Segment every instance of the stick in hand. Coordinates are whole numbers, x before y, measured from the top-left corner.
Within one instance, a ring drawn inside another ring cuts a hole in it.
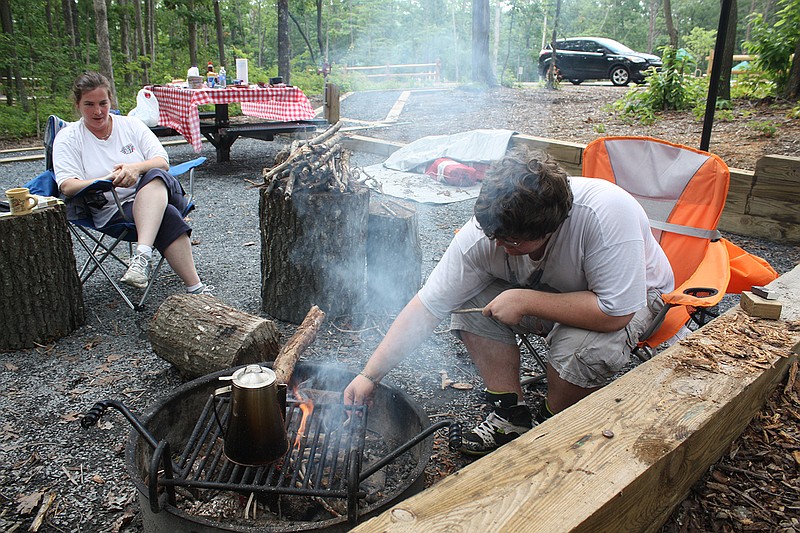
[[[483,306],[479,308],[468,308],[453,310],[452,313],[455,314],[478,313],[482,313],[484,310]]]

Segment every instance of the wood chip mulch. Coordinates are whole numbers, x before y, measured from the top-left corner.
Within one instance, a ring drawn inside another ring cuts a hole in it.
[[[675,510],[661,529],[661,533],[767,531],[776,532],[800,532],[800,381],[798,377],[798,363],[794,361],[787,378],[772,394],[765,405],[726,453],[692,488],[689,495]]]

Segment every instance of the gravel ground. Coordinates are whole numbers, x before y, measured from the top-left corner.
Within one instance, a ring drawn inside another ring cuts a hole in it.
[[[53,492],[56,498],[40,531],[142,531],[134,489],[125,470],[123,451],[130,425],[116,413],[105,416],[98,427],[83,431],[78,418],[98,400],[112,398],[124,401],[135,413],[142,413],[182,383],[175,369],[152,352],[146,334],[149,321],[164,297],[182,290],[182,283],[165,267],[144,311],[134,312],[113,298],[110,290],[98,278],[85,285],[86,326],[52,344],[35,349],[0,354],[0,411],[0,531],[26,530],[33,521],[40,499]],[[285,140],[270,143],[241,139],[234,144],[230,163],[217,164],[211,145],[202,148],[209,161],[197,171],[195,189],[198,208],[191,216],[195,259],[202,278],[216,287],[215,295],[229,305],[260,316],[260,237],[258,223],[258,195],[245,180],[257,180]],[[407,391],[434,420],[446,415],[475,420],[482,418],[478,393],[481,383],[463,347],[443,331],[434,335],[419,351],[391,373],[386,381]],[[305,354],[306,360],[327,362],[358,371],[392,321],[390,316],[329,317],[318,338]],[[471,216],[472,201],[440,205],[417,205],[423,257],[423,276],[427,275],[443,253],[454,231]],[[766,258],[781,272],[789,271],[800,259],[800,250],[793,246],[728,236],[747,249]],[[372,93],[367,96],[371,115],[356,115],[366,100],[344,100],[341,115],[371,121],[386,116],[398,93]],[[0,168],[0,190],[20,185],[41,171],[42,161],[3,164]],[[436,452],[426,477],[429,484],[463,466],[467,460],[437,445]],[[473,390],[439,389],[440,369],[455,381],[473,384]],[[196,156],[189,146],[168,146],[169,157],[176,163]],[[375,157],[355,154],[353,165],[373,164]],[[285,340],[292,334],[294,325],[276,322]],[[538,403],[542,390],[533,389],[528,399],[532,405]],[[726,306],[737,302],[726,297]],[[533,366],[526,356],[524,365]]]

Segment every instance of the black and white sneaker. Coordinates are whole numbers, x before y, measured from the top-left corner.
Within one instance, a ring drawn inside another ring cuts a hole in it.
[[[534,422],[530,411],[526,405],[517,405],[517,395],[513,393],[496,394],[486,391],[485,393],[493,409],[485,420],[463,435],[461,451],[467,455],[480,456],[485,455],[516,438],[534,427]]]

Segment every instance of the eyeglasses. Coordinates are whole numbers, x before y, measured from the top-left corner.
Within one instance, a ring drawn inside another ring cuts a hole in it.
[[[505,246],[514,247],[518,247],[523,242],[521,241],[515,241],[504,238],[497,238],[493,239],[495,240],[500,244]]]

